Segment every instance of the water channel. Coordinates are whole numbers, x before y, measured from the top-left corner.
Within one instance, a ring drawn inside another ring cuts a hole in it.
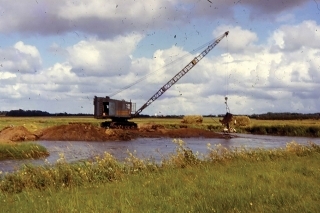
[[[27,164],[42,165],[46,162],[53,164],[60,158],[60,154],[63,154],[67,162],[72,162],[82,160],[90,159],[107,152],[113,155],[119,160],[123,160],[128,156],[127,151],[133,152],[136,151],[136,155],[141,158],[148,158],[152,156],[154,160],[160,160],[162,156],[166,156],[175,152],[176,146],[173,142],[173,138],[140,138],[135,140],[127,141],[97,142],[71,141],[39,141],[35,142],[46,147],[50,154],[51,155],[44,159],[28,160],[6,160],[0,161],[0,171],[5,172],[11,172],[21,168],[22,165]],[[300,144],[307,144],[310,142],[320,145],[320,138],[266,136],[261,135],[238,134],[235,137],[227,139],[210,138],[212,139],[202,138],[184,138],[183,140],[188,147],[195,152],[204,154],[208,153],[207,144],[210,143],[212,147],[219,144],[227,148],[243,147],[248,148],[263,148],[268,149],[285,147],[287,143],[294,141]]]

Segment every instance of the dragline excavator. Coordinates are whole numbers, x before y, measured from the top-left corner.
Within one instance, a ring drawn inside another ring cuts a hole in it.
[[[147,107],[164,93],[172,86],[181,78],[186,74],[219,43],[224,37],[228,36],[229,31],[227,31],[210,44],[209,43],[208,47],[204,50],[196,57],[190,62],[179,72],[170,80],[159,89],[148,101],[137,110],[136,109],[136,104],[129,101],[112,99],[108,96],[104,97],[94,97],[94,117],[98,119],[111,119],[111,121],[106,121],[101,123],[101,127],[120,128],[133,128],[137,127],[136,123],[128,121],[130,119],[138,115]]]

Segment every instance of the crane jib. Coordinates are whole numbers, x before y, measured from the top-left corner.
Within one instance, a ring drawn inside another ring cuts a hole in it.
[[[140,109],[138,109],[134,115],[134,116],[139,115],[142,111],[144,109],[147,107],[158,98],[173,85],[189,71],[203,58],[225,37],[228,36],[229,32],[230,31],[226,31],[224,34],[217,39],[190,62],[179,72],[163,86],[143,105]]]

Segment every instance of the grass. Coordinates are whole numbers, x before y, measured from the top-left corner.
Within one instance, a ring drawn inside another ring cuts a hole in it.
[[[265,134],[272,135],[291,136],[314,137],[320,137],[320,120],[309,119],[301,120],[262,120],[250,119],[250,126],[237,126],[235,127],[238,133]],[[99,119],[95,119],[92,117],[85,116],[83,117],[21,117],[17,118],[13,117],[0,117],[0,129],[12,125],[26,127],[29,131],[34,132],[49,127],[76,122],[81,122],[90,123],[98,127],[103,120]],[[190,128],[198,128],[218,132],[222,132],[222,126],[219,121],[220,117],[204,117],[201,124],[189,124],[181,123],[182,118],[135,118],[130,120],[138,124],[145,124],[152,123],[166,127],[164,128],[173,129],[179,128],[182,126]]]
[[[82,122],[91,123],[98,126],[101,121],[101,120],[94,119],[93,117],[44,117],[7,117],[5,116],[1,117],[0,115],[0,129],[3,129],[4,127],[13,125],[14,126],[22,126],[26,127],[29,131],[34,132],[45,128],[54,126],[59,125],[67,124],[71,122]]]
[[[46,148],[40,145],[32,143],[24,142],[22,143],[0,143],[0,160],[15,159],[19,159],[38,158],[48,156],[49,154],[46,149]]]
[[[243,128],[248,132],[249,132],[253,134],[273,135],[288,136],[294,136],[315,137],[320,137],[320,126],[304,126],[284,125],[277,125],[273,126],[255,126]]]
[[[266,134],[271,135],[293,136],[314,137],[320,137],[320,120],[307,119],[303,120],[264,120],[250,119],[250,126],[239,127],[237,126],[235,127],[238,133]],[[134,122],[141,123],[154,123],[162,125],[168,128],[180,128],[182,119],[174,118],[145,118],[141,119],[133,119]],[[189,127],[205,129],[218,132],[222,132],[222,127],[219,121],[220,117],[204,117],[202,124],[183,124]]]
[[[97,158],[93,161],[70,164],[65,163],[62,156],[55,166],[34,167],[28,166],[14,174],[6,174],[0,182],[0,203],[2,212],[316,212],[320,207],[320,146],[313,144],[305,147],[294,142],[287,144],[287,148],[270,150],[260,149],[240,149],[228,150],[221,146],[212,147],[208,145],[209,155],[202,156],[192,153],[181,140],[176,140],[177,146],[176,152],[169,156],[165,156],[161,164],[157,164],[149,159],[139,159],[133,153],[129,153],[126,162],[119,162],[109,154]]]

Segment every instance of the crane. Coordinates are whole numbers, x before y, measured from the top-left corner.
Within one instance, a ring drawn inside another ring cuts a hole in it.
[[[223,38],[228,36],[229,31],[227,31],[220,36],[214,41],[204,50],[197,56],[193,59],[179,72],[165,84],[144,104],[137,110],[135,110],[136,107],[134,103],[123,100],[112,99],[108,96],[104,97],[94,97],[94,118],[111,118],[112,122],[108,121],[102,123],[101,126],[108,127],[136,127],[136,124],[133,122],[129,122],[128,119],[135,117],[140,114],[143,110],[156,100],[177,82],[185,75],[207,55]]]

